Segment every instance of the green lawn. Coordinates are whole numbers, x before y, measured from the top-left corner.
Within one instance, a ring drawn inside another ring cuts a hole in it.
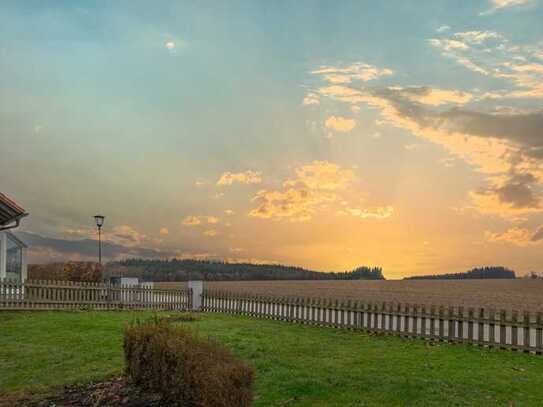
[[[421,340],[409,340],[384,336],[372,336],[360,333],[224,315],[206,314],[197,322],[184,323],[188,327],[220,340],[257,370],[255,406],[541,406],[543,398],[543,357],[460,345],[431,345]],[[21,391],[46,391],[49,387],[68,383],[83,382],[122,372],[122,326],[136,314],[126,312],[46,312],[20,313],[0,313],[0,394]]]

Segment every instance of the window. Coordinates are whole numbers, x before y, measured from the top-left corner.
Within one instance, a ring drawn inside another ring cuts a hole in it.
[[[6,278],[9,280],[13,280],[21,283],[22,277],[22,248],[16,240],[12,239],[8,234],[7,239],[6,264]]]

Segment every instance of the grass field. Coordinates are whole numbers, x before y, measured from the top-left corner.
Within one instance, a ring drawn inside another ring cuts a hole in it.
[[[183,323],[188,327],[215,338],[229,347],[257,370],[255,406],[459,406],[540,406],[543,399],[543,357],[460,345],[431,345],[421,340],[406,340],[394,337],[365,335],[361,333],[216,314],[205,314],[199,322]],[[55,387],[70,383],[82,383],[118,374],[122,371],[122,325],[135,317],[131,312],[19,312],[15,313],[0,313],[0,394],[19,392],[46,392]],[[139,313],[139,317],[152,315]]]
[[[375,281],[368,280],[338,281],[249,281],[223,282],[205,282],[206,287],[255,294],[284,296],[333,297],[341,299],[352,299],[373,302],[389,302],[419,304],[429,304],[450,306],[481,307],[512,310],[543,311],[543,280],[518,279],[514,280],[492,280],[445,280],[405,281],[397,280]]]

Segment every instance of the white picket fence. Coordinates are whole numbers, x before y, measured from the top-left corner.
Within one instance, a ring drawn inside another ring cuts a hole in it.
[[[543,313],[468,308],[385,303],[367,303],[360,301],[343,301],[328,299],[304,298],[292,298],[242,294],[228,291],[204,290],[202,294],[202,310],[206,312],[221,312],[307,324],[381,333],[410,337],[418,337],[438,341],[467,343],[491,347],[506,348],[537,353],[543,353]]]
[[[100,310],[121,309],[187,310],[191,308],[191,291],[187,289],[177,289],[173,290],[152,288],[144,285],[114,285],[102,283],[88,283],[64,281],[37,280],[21,283],[5,280],[0,280],[0,310],[40,309],[44,310],[65,309],[96,309]]]
[[[142,285],[123,286],[100,283],[79,283],[64,281],[28,281],[23,284],[0,280],[0,310],[49,310],[82,309],[112,310],[117,309],[194,311],[227,313],[313,325],[423,338],[436,341],[467,343],[490,347],[505,348],[543,354],[543,312],[484,309],[445,306],[383,303],[369,303],[361,301],[342,301],[330,299],[267,296],[206,289],[199,283],[191,282],[188,288],[154,288]]]

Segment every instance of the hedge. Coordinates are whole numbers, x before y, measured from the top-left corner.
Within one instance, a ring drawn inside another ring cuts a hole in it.
[[[163,321],[156,320],[143,323],[134,323],[124,329],[124,351],[127,376],[142,389],[159,394],[165,404],[173,406],[194,407],[243,407],[252,405],[253,395],[254,369],[237,359],[224,347],[208,339],[204,339],[182,328]]]

